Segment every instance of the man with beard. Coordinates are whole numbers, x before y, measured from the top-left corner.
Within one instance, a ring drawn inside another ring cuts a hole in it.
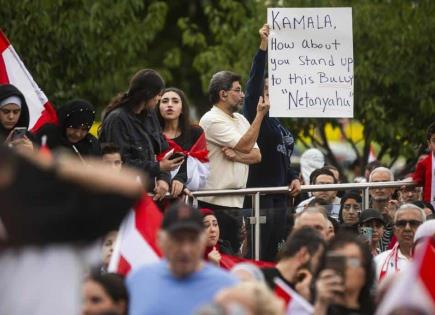
[[[261,162],[261,154],[256,142],[258,137],[261,124],[270,106],[268,98],[260,98],[258,103],[256,116],[251,125],[242,114],[237,113],[243,103],[244,95],[240,82],[242,77],[234,73],[227,71],[221,71],[213,75],[209,85],[209,99],[213,106],[211,110],[204,114],[199,123],[204,130],[207,142],[207,148],[209,152],[210,172],[205,189],[238,189],[246,187],[249,165]],[[234,251],[238,252],[239,236],[240,210],[243,206],[244,196],[219,196],[215,197],[200,197],[200,207],[213,209],[222,228],[222,238],[230,242]]]
[[[397,242],[392,249],[384,252],[375,257],[376,271],[377,279],[381,280],[386,277],[390,276],[402,270],[405,266],[410,258],[411,259],[414,236],[417,229],[425,220],[425,214],[422,209],[412,204],[404,204],[395,212],[394,221],[394,233],[397,239]]]
[[[309,288],[312,277],[312,273],[316,270],[319,263],[319,259],[325,248],[326,244],[324,239],[319,232],[310,227],[302,227],[293,231],[287,239],[285,244],[278,254],[279,258],[275,268],[266,268],[262,269],[265,276],[266,282],[271,289],[275,290],[275,278],[279,278],[296,291],[306,299],[310,300]]]

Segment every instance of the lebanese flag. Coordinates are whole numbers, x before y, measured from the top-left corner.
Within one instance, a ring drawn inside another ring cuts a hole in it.
[[[435,262],[435,237],[426,240],[424,244],[415,255],[413,260],[409,265],[408,269],[400,274],[393,284],[375,313],[378,315],[389,314],[394,310],[403,310],[414,309],[419,310],[427,314],[435,314],[435,274],[434,270]]]
[[[275,295],[282,299],[285,303],[286,307],[286,315],[312,315],[314,311],[313,306],[300,295],[286,284],[285,282],[278,278],[273,279],[275,283],[275,287],[274,291]]]
[[[157,232],[160,228],[163,217],[162,214],[151,198],[146,193],[142,198],[130,212],[121,224],[114,247],[114,251],[111,258],[108,269],[109,272],[115,272],[125,276],[131,271],[136,269],[141,266],[159,261],[162,256],[161,252],[156,243]]]
[[[266,261],[248,259],[230,255],[222,254],[221,253],[220,267],[227,270],[231,270],[234,266],[240,263],[251,263],[255,265],[260,268],[268,268],[275,267],[275,263]]]
[[[168,143],[170,148],[157,156],[157,160],[159,161],[170,156],[176,152],[182,153],[186,156],[187,162],[187,181],[185,184],[190,191],[196,191],[205,187],[210,171],[207,146],[206,143],[205,133],[203,132],[197,140],[187,152],[173,140],[166,137],[165,138]],[[179,167],[171,172],[171,178],[174,178],[180,168]]]
[[[23,94],[26,100],[28,106],[30,118],[29,129],[33,132],[37,131],[41,126],[47,123],[53,123],[57,124],[58,120],[57,115],[55,110],[45,95],[35,82],[18,55],[2,31],[0,29],[0,84],[11,84],[18,88]]]

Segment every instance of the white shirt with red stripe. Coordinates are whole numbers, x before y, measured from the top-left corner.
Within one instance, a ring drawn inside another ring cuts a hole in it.
[[[374,260],[376,268],[376,279],[381,280],[389,277],[399,272],[408,266],[409,260],[406,256],[401,253],[400,248],[397,242],[393,249],[384,252],[374,257]]]

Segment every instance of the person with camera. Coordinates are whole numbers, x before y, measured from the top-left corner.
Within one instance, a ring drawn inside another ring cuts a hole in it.
[[[10,84],[0,85],[0,139],[10,146],[20,150],[33,151],[33,144],[31,140],[32,138],[31,134],[27,131],[30,119],[28,107],[24,95],[14,86]]]
[[[368,243],[372,256],[374,257],[380,254],[382,250],[380,246],[382,237],[384,233],[385,221],[383,216],[378,209],[367,209],[362,211],[359,218],[359,225],[360,233],[364,236]]]
[[[340,232],[336,236],[330,243],[320,259],[320,266],[316,274],[313,278],[314,298],[314,315],[343,315],[347,314],[358,315],[369,315],[374,313],[375,307],[373,299],[371,295],[371,290],[374,284],[374,270],[373,261],[368,246],[356,234],[348,232]]]

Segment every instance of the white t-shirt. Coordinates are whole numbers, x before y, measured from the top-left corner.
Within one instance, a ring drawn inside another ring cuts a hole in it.
[[[206,185],[204,189],[208,190],[227,189],[238,189],[245,188],[248,176],[249,166],[246,164],[227,160],[222,152],[222,147],[234,148],[242,137],[250,127],[249,123],[243,115],[235,112],[232,117],[218,107],[214,106],[201,119],[199,124],[204,130],[207,142],[207,148],[209,152],[210,172]],[[242,208],[244,196],[233,196],[213,197],[200,197],[199,200],[213,204],[228,207]],[[253,147],[259,149],[256,143]]]
[[[329,212],[328,210],[328,215],[338,221],[339,217],[339,213],[341,205],[341,198],[337,197],[336,196],[332,204],[330,205],[332,206],[330,210]],[[304,200],[297,205],[296,210],[295,208],[296,213],[298,213],[302,212],[305,208],[306,204],[307,206],[312,200],[316,198],[313,196],[309,198],[305,200]]]
[[[385,268],[385,274],[384,278],[388,278],[404,269],[408,265],[409,261],[407,257],[402,254],[399,247],[397,254],[397,258],[393,253],[393,249],[386,251],[374,257],[374,260],[376,268],[376,279],[379,280],[380,278],[382,268]],[[396,264],[396,257],[397,259],[397,267]]]

